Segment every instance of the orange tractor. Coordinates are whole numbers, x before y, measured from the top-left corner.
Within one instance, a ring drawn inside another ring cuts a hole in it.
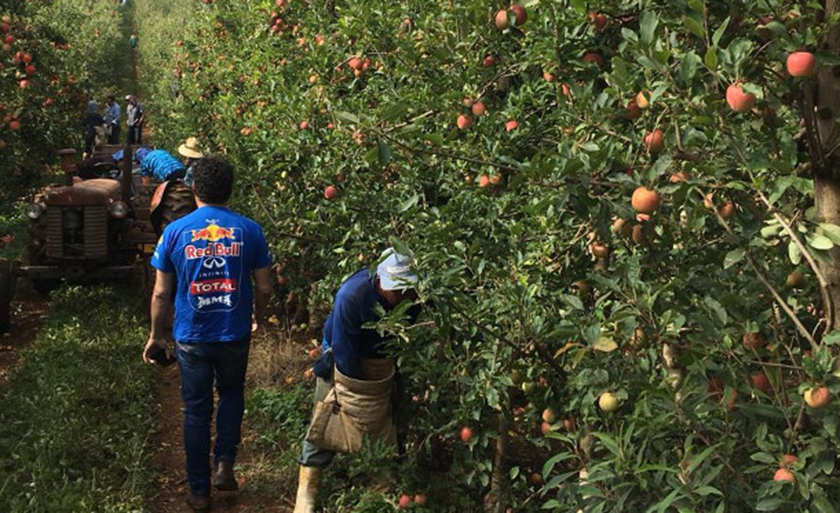
[[[110,169],[106,177],[82,180],[76,174],[75,150],[63,150],[59,152],[65,176],[64,184],[48,186],[37,193],[32,203],[26,206],[25,213],[29,220],[27,262],[23,263],[0,259],[0,333],[8,331],[10,324],[10,305],[16,277],[30,278],[37,292],[47,293],[65,280],[74,283],[100,279],[118,279],[139,276],[147,290],[151,282],[148,260],[165,225],[195,209],[196,205],[189,187],[179,181],[167,182],[145,186],[134,172],[131,146],[125,148],[121,165]],[[113,146],[104,146],[98,150],[100,155],[109,155],[121,148]]]

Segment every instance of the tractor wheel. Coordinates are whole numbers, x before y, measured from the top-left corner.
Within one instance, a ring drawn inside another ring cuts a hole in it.
[[[14,277],[11,262],[4,259],[0,259],[0,334],[9,332],[11,324],[11,301],[13,293],[13,281]]]
[[[177,182],[169,185],[166,191],[159,207],[160,211],[160,231],[162,232],[168,224],[194,211],[197,207],[193,193],[191,188],[182,182]]]

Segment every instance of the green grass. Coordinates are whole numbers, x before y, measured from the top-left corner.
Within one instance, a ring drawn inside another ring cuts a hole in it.
[[[138,296],[133,290],[98,287],[89,289],[65,288],[55,293],[51,311],[36,342],[20,353],[22,358],[0,391],[0,511],[53,512],[126,512],[143,510],[154,480],[149,468],[149,436],[153,428],[152,371],[141,360],[141,349],[147,335],[146,321],[136,314],[142,311]]]

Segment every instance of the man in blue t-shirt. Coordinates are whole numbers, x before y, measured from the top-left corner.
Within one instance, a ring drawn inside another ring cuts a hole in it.
[[[256,329],[262,321],[272,291],[269,268],[271,257],[262,228],[254,221],[226,208],[233,186],[233,167],[221,157],[210,157],[196,164],[193,187],[198,206],[196,211],[169,224],[164,231],[151,261],[157,272],[151,307],[151,332],[143,353],[144,362],[154,363],[170,356],[169,344],[165,339],[166,321],[173,294],[175,308],[173,334],[181,378],[181,391],[184,404],[184,439],[189,493],[186,501],[194,511],[210,511],[211,472],[209,464],[210,424],[213,412],[213,385],[215,381],[219,399],[216,423],[215,466],[211,484],[220,490],[236,490],[238,486],[233,471],[244,409],[244,384],[252,329]]]
[[[143,185],[150,185],[150,177],[154,176],[157,180],[162,181],[181,179],[185,177],[186,171],[186,167],[172,155],[165,150],[161,149],[149,150],[144,148],[137,151],[136,156],[140,164],[140,174],[143,178]]]
[[[384,252],[375,274],[365,269],[356,272],[342,284],[336,295],[332,311],[324,324],[322,348],[324,352],[316,364],[314,370],[317,377],[316,390],[316,402],[324,400],[329,391],[332,368],[330,362],[334,362],[335,369],[346,377],[358,380],[369,380],[364,371],[365,360],[380,360],[388,357],[385,346],[389,337],[366,325],[380,320],[377,306],[389,312],[404,301],[417,299],[415,287],[419,277],[411,270],[411,257],[397,253],[392,247]],[[311,513],[314,508],[323,469],[332,461],[335,453],[321,448],[304,439],[300,461],[299,484],[294,513]],[[415,322],[421,307],[416,303],[407,312],[411,323]]]

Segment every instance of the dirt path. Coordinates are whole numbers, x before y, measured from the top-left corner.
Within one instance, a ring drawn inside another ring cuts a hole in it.
[[[0,384],[4,380],[9,370],[19,359],[19,351],[35,340],[49,305],[49,298],[34,292],[26,280],[19,280],[15,300],[12,305],[12,323],[11,332],[0,337]]]
[[[158,474],[157,483],[158,496],[151,503],[150,509],[151,513],[171,513],[191,511],[185,504],[185,498],[188,488],[186,480],[185,463],[182,439],[182,405],[179,388],[180,381],[177,365],[173,365],[168,368],[156,370],[158,376],[156,401],[159,405],[159,432],[155,438],[153,446],[159,448],[154,458],[153,466]],[[258,481],[263,468],[260,455],[251,450],[255,435],[249,428],[247,418],[243,424],[243,440],[240,446],[235,468],[240,490],[235,493],[212,491],[213,512],[238,513],[256,513],[267,512],[278,513],[291,512],[294,507],[287,498],[279,500],[272,493],[266,494],[260,490],[249,486],[250,482]]]

